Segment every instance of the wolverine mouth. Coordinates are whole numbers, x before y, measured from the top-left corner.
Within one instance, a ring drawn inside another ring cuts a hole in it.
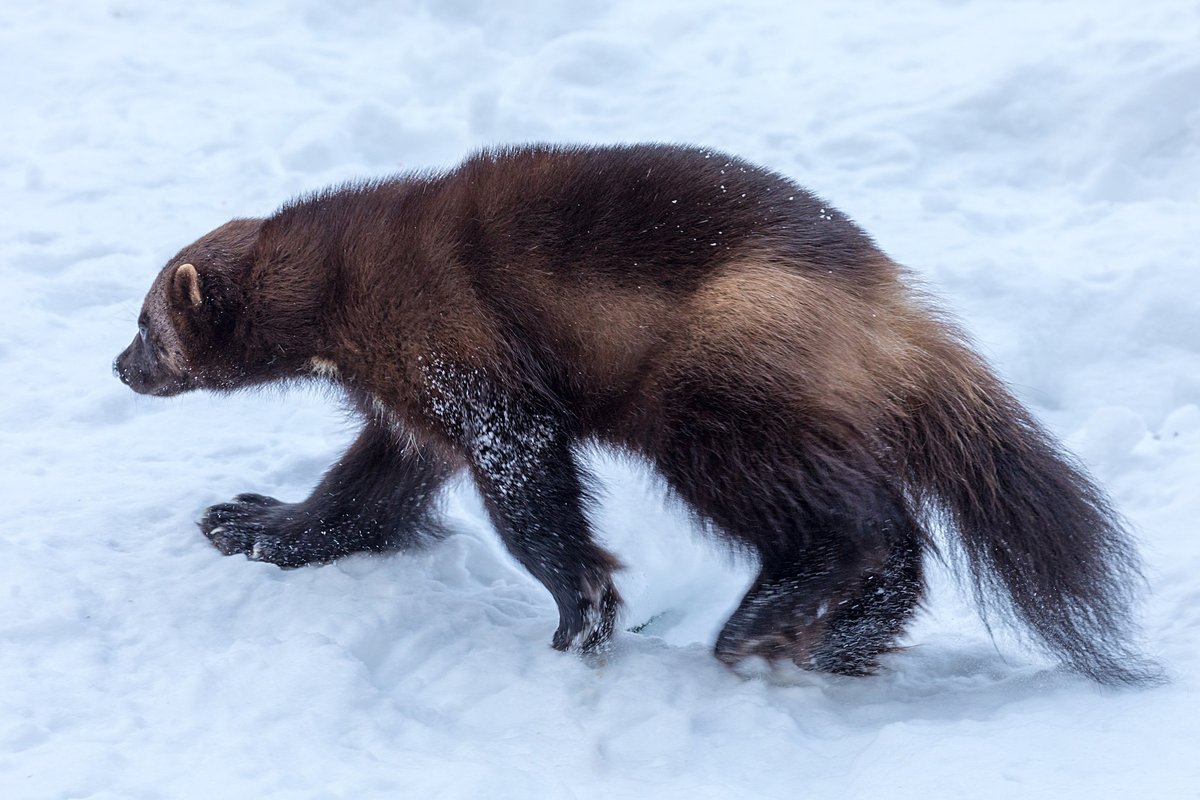
[[[160,397],[168,397],[184,392],[191,388],[191,383],[186,376],[166,376],[149,374],[144,370],[123,361],[120,356],[113,362],[113,374],[133,391],[139,394]]]

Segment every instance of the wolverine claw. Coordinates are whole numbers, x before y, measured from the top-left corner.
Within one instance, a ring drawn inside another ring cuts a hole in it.
[[[227,556],[247,552],[248,540],[246,533],[242,531],[233,530],[223,525],[219,525],[207,529],[202,521],[201,530],[209,540],[222,554]]]

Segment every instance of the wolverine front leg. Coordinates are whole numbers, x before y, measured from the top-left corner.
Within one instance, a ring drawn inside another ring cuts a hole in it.
[[[557,650],[577,649],[587,653],[603,646],[611,636],[620,600],[611,578],[618,561],[594,542],[583,508],[584,489],[579,468],[574,462],[567,439],[552,431],[523,432],[513,430],[493,433],[475,444],[471,467],[491,518],[504,544],[519,562],[552,593],[559,609],[559,625],[551,642]]]
[[[286,568],[328,562],[359,551],[384,552],[403,548],[417,542],[421,536],[441,533],[435,515],[435,497],[452,470],[443,460],[418,447],[405,448],[390,431],[372,420],[342,458],[327,473],[309,498],[299,503],[285,503],[258,494],[241,494],[231,502],[209,507],[199,524],[203,532],[224,555],[242,553],[254,560],[267,561]]]
[[[465,449],[471,469],[491,519],[508,551],[550,591],[558,606],[560,622],[551,643],[556,649],[592,652],[603,646],[611,636],[621,600],[612,582],[612,574],[620,564],[595,542],[584,510],[585,476],[572,455],[571,439],[565,427],[551,415],[534,411],[524,401],[483,388],[474,382],[457,384],[443,394],[452,401],[435,403],[436,411]]]

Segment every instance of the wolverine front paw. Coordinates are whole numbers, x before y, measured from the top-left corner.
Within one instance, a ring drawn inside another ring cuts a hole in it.
[[[620,597],[613,585],[606,580],[602,584],[586,581],[578,590],[570,603],[560,606],[560,625],[552,639],[552,647],[562,651],[572,650],[585,654],[594,653],[603,649],[611,639],[620,605]]]
[[[301,557],[293,537],[287,530],[289,504],[285,504],[273,498],[255,494],[240,494],[232,502],[215,505],[208,508],[198,524],[201,530],[217,549],[225,555],[243,554],[252,560],[269,562],[284,568],[292,568],[302,566],[310,561]]]

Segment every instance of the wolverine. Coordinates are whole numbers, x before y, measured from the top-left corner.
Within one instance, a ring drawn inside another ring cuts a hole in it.
[[[782,175],[715,151],[668,145],[534,146],[482,150],[455,168],[333,188],[289,202],[268,218],[234,219],[181,250],[159,273],[142,307],[137,337],[115,360],[114,373],[135,392],[164,397],[199,388],[225,392],[281,381],[319,380],[337,385],[364,420],[357,439],[305,501],[291,503],[249,493],[206,509],[199,527],[218,550],[295,569],[357,553],[403,550],[439,533],[438,492],[457,472],[468,471],[507,550],[551,593],[560,614],[553,647],[591,653],[610,640],[621,601],[612,578],[620,563],[597,542],[587,514],[591,483],[579,446],[598,443],[645,459],[704,527],[756,558],[760,571],[715,643],[715,656],[732,666],[752,657],[843,675],[870,675],[898,640],[923,598],[923,558],[941,550],[932,533],[943,530],[983,611],[1007,615],[1064,665],[1103,684],[1135,684],[1155,680],[1156,668],[1133,647],[1133,607],[1141,581],[1139,556],[1107,497],[973,350],[962,333],[849,218]]]

